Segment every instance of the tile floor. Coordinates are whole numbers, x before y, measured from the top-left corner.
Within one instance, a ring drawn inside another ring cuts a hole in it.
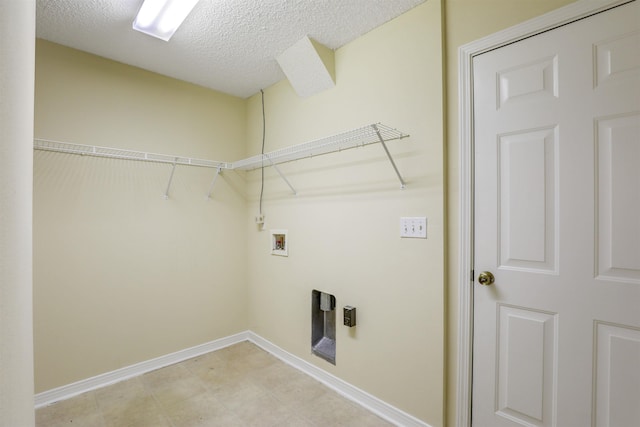
[[[72,426],[77,427],[179,427],[211,426],[284,426],[288,427],[307,426],[392,426],[388,422],[341,396],[305,374],[293,368],[251,343],[244,342],[161,369],[36,410],[36,427]]]

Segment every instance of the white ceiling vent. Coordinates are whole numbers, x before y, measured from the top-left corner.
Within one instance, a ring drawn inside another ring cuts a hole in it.
[[[288,79],[294,89],[300,97],[308,97],[315,94],[335,86],[335,66],[334,51],[305,36],[305,37],[289,48],[276,58],[282,70]]]

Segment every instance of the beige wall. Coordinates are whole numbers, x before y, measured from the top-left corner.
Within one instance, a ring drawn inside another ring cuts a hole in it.
[[[283,165],[281,169],[299,192],[295,197],[273,169],[266,170],[264,210],[267,231],[258,230],[251,217],[248,221],[250,328],[267,340],[434,426],[443,426],[444,348],[443,254],[443,130],[441,10],[439,1],[429,1],[336,51],[336,87],[304,100],[298,97],[286,80],[265,90],[266,126],[266,151],[319,138],[378,121],[409,133],[411,138],[387,144],[408,184],[403,191],[380,144]],[[333,293],[338,303],[336,367],[310,353],[311,291],[315,289]],[[260,153],[262,122],[259,93],[248,101],[249,152]],[[428,216],[428,240],[399,238],[399,220],[401,216]],[[269,255],[269,229],[288,229],[291,250],[288,258]],[[258,213],[260,171],[248,172],[250,214]],[[341,324],[343,305],[357,306],[358,326],[350,330]]]
[[[177,166],[168,201],[162,198],[172,165],[146,163],[36,151],[34,161],[34,312],[36,393],[246,330],[247,322],[245,258],[246,248],[246,204],[242,190],[244,183],[231,173],[218,180],[211,201],[204,200],[215,170]],[[245,149],[245,101],[43,41],[38,41],[36,59],[35,138],[221,160],[243,157]]]
[[[446,88],[447,110],[447,177],[448,183],[447,200],[447,219],[448,223],[447,250],[448,263],[447,274],[447,349],[448,353],[447,388],[447,419],[449,425],[454,425],[455,417],[456,381],[458,310],[458,238],[459,214],[458,199],[459,195],[458,164],[459,159],[458,140],[458,47],[543,14],[572,2],[574,0],[520,0],[516,2],[512,0],[445,0],[445,26],[447,81]]]
[[[263,232],[252,221],[258,209],[260,172],[228,173],[216,184],[213,201],[203,201],[213,171],[178,167],[169,201],[161,199],[171,167],[37,152],[35,156],[34,207],[34,283],[36,391],[41,391],[247,329],[252,330],[281,347],[434,426],[452,425],[455,419],[457,314],[458,187],[457,50],[461,45],[567,4],[568,0],[466,0],[431,0],[336,51],[336,88],[300,100],[285,80],[265,90],[267,151],[379,121],[411,134],[411,138],[388,145],[409,185],[402,190],[379,145],[282,165],[282,169],[300,194],[294,197],[272,168],[266,170],[263,210],[268,224]],[[262,126],[260,95],[241,100],[44,42],[37,42],[36,137],[222,160],[235,160],[260,151]],[[310,354],[310,296],[312,288],[334,293],[339,309],[348,304],[358,307],[358,326],[350,330],[339,323],[336,367]],[[429,217],[428,240],[399,239],[398,217],[423,215]],[[269,255],[269,228],[289,229],[290,256],[286,258]]]

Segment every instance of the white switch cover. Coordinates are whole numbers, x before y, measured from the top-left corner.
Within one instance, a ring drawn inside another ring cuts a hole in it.
[[[405,238],[420,238],[427,239],[427,217],[400,217],[400,237]]]

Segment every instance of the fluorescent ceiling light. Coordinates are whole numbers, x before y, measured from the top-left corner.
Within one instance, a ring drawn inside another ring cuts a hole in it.
[[[163,40],[168,41],[185,19],[199,0],[145,0],[138,13],[133,23],[133,29]]]

